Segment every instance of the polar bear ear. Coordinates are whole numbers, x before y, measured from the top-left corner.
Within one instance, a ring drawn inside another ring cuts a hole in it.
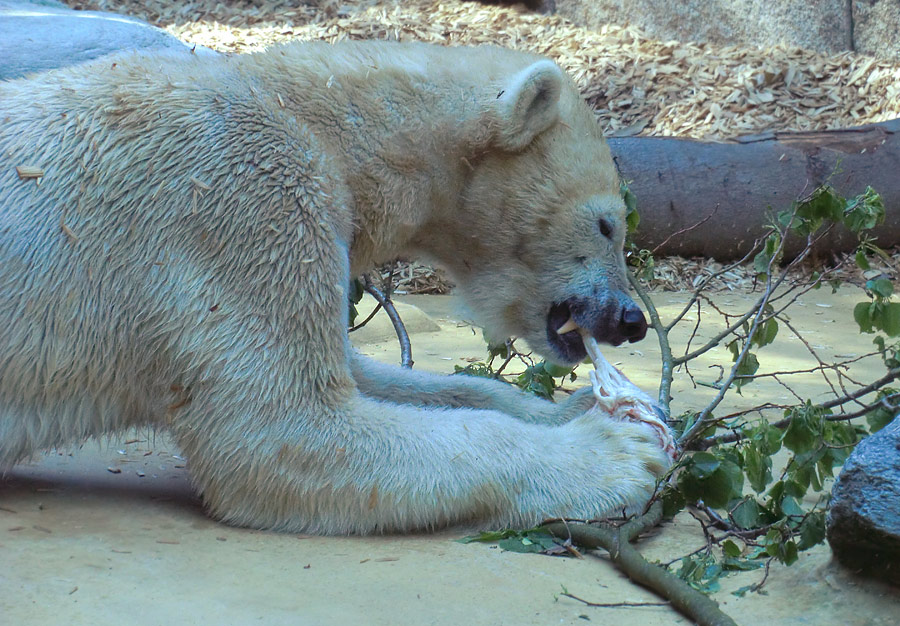
[[[559,102],[564,79],[562,71],[556,64],[548,60],[542,60],[534,63],[514,76],[497,97],[496,112],[498,119],[498,132],[495,140],[498,146],[506,150],[515,151],[524,148],[539,134],[555,123],[559,115]]]

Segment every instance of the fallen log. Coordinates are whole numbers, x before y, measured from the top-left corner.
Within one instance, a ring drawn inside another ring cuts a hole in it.
[[[725,261],[742,257],[763,232],[769,210],[780,211],[827,180],[843,196],[854,196],[870,185],[883,197],[887,216],[884,224],[874,231],[879,245],[886,247],[900,244],[900,120],[836,130],[807,132],[774,132],[742,137],[721,144],[684,139],[648,137],[609,138],[609,142],[621,174],[636,196],[641,220],[635,239],[638,245],[651,250],[661,245],[658,255],[703,256]],[[842,227],[833,231],[817,248],[822,252],[851,250],[856,240]],[[797,239],[786,244],[786,257],[801,251],[806,243]],[[665,241],[673,233],[691,227],[708,218],[701,226]]]

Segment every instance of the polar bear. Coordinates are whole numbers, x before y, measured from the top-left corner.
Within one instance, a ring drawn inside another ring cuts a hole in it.
[[[0,85],[0,463],[6,469],[37,451],[142,424],[168,429],[189,460],[190,473],[212,516],[228,523],[262,529],[333,534],[425,530],[450,525],[527,526],[549,517],[595,518],[643,505],[668,462],[653,431],[590,411],[592,394],[578,393],[560,405],[529,396],[496,381],[413,372],[370,362],[350,349],[347,332],[348,278],[397,255],[424,257],[449,269],[464,299],[491,335],[523,337],[535,350],[560,363],[575,363],[586,356],[578,332],[555,332],[569,319],[611,345],[642,338],[647,330],[643,314],[626,293],[623,253],[624,209],[611,156],[591,112],[560,68],[545,58],[498,48],[446,48],[413,43],[294,43],[251,55],[200,57],[170,52],[125,54]]]

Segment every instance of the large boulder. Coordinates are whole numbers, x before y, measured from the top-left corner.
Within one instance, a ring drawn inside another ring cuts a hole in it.
[[[726,45],[765,47],[780,44],[798,46],[823,52],[838,52],[849,49],[852,44],[852,29],[851,16],[845,0],[821,0],[817,2],[806,0],[687,0],[683,2],[673,2],[669,0],[557,0],[557,13],[578,24],[597,29],[608,23],[634,25],[656,39],[703,42]]]
[[[900,418],[895,418],[889,425],[861,442],[846,462],[834,486],[827,521],[827,538],[837,559],[850,568],[900,584]]]
[[[51,1],[0,0],[0,80],[14,79],[24,75],[88,61],[116,51],[152,48],[173,48],[191,51],[185,44],[165,31],[135,19],[111,13],[71,10],[60,3]],[[199,53],[212,53],[206,49],[201,49]]]
[[[900,30],[900,0],[854,0],[852,4],[853,13],[854,37],[855,50],[881,58],[890,58],[900,60],[900,38],[898,34]]]

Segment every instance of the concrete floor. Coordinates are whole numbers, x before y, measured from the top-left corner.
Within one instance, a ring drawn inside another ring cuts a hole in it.
[[[465,530],[404,537],[327,538],[268,533],[228,527],[208,520],[190,486],[187,463],[164,434],[133,432],[122,437],[44,453],[30,463],[19,465],[0,482],[0,625],[209,624],[445,624],[526,625],[595,623],[657,625],[688,623],[668,607],[597,609],[557,595],[564,589],[591,602],[656,602],[658,598],[629,583],[600,555],[580,560],[503,552],[492,546],[454,542]],[[832,563],[827,545],[802,554],[799,563],[789,568],[774,565],[763,593],[737,598],[730,591],[760,580],[761,571],[726,577],[716,599],[741,624],[895,624],[900,622],[899,591],[856,577]],[[437,328],[414,309],[402,312],[412,328],[416,368],[447,372],[484,352],[480,333],[460,323],[445,297],[406,298],[437,323]],[[806,333],[809,345],[825,357],[868,352],[871,338],[857,334],[850,311],[861,295],[847,287],[835,296],[819,291],[807,297],[791,318]],[[650,559],[669,560],[703,545],[702,532],[689,516],[681,516],[640,543]],[[652,336],[642,343],[607,351],[607,357],[645,389],[655,387],[658,351]],[[783,328],[775,344],[759,355],[769,372],[806,363],[806,348]],[[387,361],[399,360],[386,318],[353,339],[363,352]],[[774,382],[746,387],[743,396],[726,397],[725,410],[787,398],[787,392]],[[716,391],[680,375],[674,387],[676,411],[708,401]],[[714,382],[718,371],[706,367],[715,360],[727,360],[724,348],[692,369],[699,382]],[[800,394],[823,398],[828,388],[820,379],[808,377],[799,386]],[[684,293],[656,294],[664,315],[670,315],[686,297]],[[873,359],[854,369],[860,380],[871,380],[881,371]],[[736,311],[748,297],[720,293],[716,304]]]

